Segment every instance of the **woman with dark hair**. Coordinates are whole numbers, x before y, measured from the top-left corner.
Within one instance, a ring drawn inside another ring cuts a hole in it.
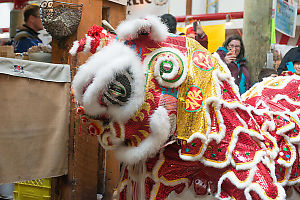
[[[214,55],[218,59],[220,64],[222,65],[226,65],[235,79],[235,83],[239,86],[240,94],[242,94],[247,90],[250,88],[251,84],[250,78],[250,74],[245,64],[246,63],[246,59],[244,57],[244,51],[245,53],[244,45],[242,39],[239,35],[234,35],[230,37],[224,42],[223,47],[219,47]]]

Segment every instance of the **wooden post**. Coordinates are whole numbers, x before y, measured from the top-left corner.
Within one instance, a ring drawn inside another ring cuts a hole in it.
[[[186,15],[191,15],[192,13],[192,0],[186,0]]]
[[[244,13],[243,36],[243,40],[245,47],[245,57],[247,61],[247,66],[249,70],[252,83],[256,82],[258,79],[258,75],[260,71],[265,65],[267,57],[267,53],[270,49],[271,26],[272,8],[272,0],[264,0],[263,2],[260,0],[245,0],[244,5]]]
[[[113,152],[111,151],[107,151],[106,154],[106,171],[104,179],[105,179],[105,191],[103,200],[111,200],[113,195],[113,193],[116,188],[120,175],[120,163],[116,159]],[[102,11],[106,10],[106,16],[101,17],[104,19],[108,21],[114,28],[118,28],[117,27],[122,20],[125,20],[126,12],[126,8],[125,6],[121,6],[118,4],[110,2],[106,0],[103,1]]]
[[[103,169],[104,150],[100,146],[98,142],[97,137],[88,135],[86,129],[82,127],[82,125],[76,114],[74,102],[71,102],[70,111],[69,153],[69,162],[68,175],[52,179],[51,200],[96,200],[96,193],[104,192],[104,199],[112,199],[112,194],[119,177],[119,162],[116,161],[112,153],[108,152],[106,157],[107,159],[106,163],[107,169]],[[52,46],[52,63],[66,63],[70,65],[72,74],[72,80],[79,66],[82,65],[91,54],[85,54],[81,53],[74,57],[71,56],[68,52],[74,41],[83,38],[90,27],[94,25],[101,25],[102,17],[102,11],[103,7],[109,8],[110,12],[110,22],[115,28],[120,22],[120,21],[125,19],[126,13],[126,7],[106,0],[68,0],[64,2],[69,2],[79,4],[83,3],[83,11],[80,24],[76,33],[68,39],[60,41],[53,39]],[[105,177],[103,175],[103,171],[107,172]],[[100,190],[101,188],[105,188],[105,192]],[[103,178],[105,178],[105,183],[104,183]],[[100,186],[105,184],[105,187]]]

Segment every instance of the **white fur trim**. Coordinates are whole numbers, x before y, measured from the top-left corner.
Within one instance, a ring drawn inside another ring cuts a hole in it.
[[[160,57],[155,64],[155,68],[154,73],[155,76],[160,76],[160,66],[164,61],[168,61],[172,63],[173,63],[173,69],[170,73],[166,73],[162,74],[162,78],[170,80],[174,78],[178,73],[179,69],[179,66],[175,59],[172,57]]]
[[[140,162],[134,165],[126,165],[124,162],[122,166],[121,176],[120,176],[122,181],[119,182],[118,187],[114,195],[114,199],[119,199],[119,196],[121,192],[125,189],[126,199],[144,199],[145,197],[145,181],[148,177],[152,179],[153,179],[151,173],[147,172],[145,162]],[[127,169],[128,174],[127,179],[123,179],[125,174],[125,169]]]
[[[245,188],[252,183],[253,179],[254,176],[257,169],[257,167],[255,167],[251,169],[250,168],[248,178],[244,181],[243,182],[238,179],[236,175],[235,175],[233,171],[229,171],[224,174],[219,180],[218,183],[218,187],[216,197],[220,198],[220,197],[222,186],[223,181],[227,179],[234,185],[239,189],[243,189]]]
[[[291,174],[292,168],[293,167],[289,167],[288,169],[287,167],[287,171],[286,174],[284,178],[281,182],[278,183],[282,186],[290,185],[289,184],[290,181],[289,180]]]
[[[289,137],[285,135],[282,135],[282,137],[286,140],[281,142],[283,142],[287,143],[290,148],[291,152],[291,157],[289,161],[288,162],[279,157],[277,161],[279,164],[285,166],[287,168],[291,167],[294,163],[294,161],[295,161],[297,157],[296,152],[297,154],[295,146],[292,144],[291,143]]]
[[[172,181],[168,181],[163,177],[158,177],[159,172],[160,168],[163,164],[165,162],[165,158],[163,152],[164,151],[161,151],[159,157],[159,159],[155,165],[153,169],[153,178],[156,183],[160,183],[158,184],[156,184],[158,187],[161,182],[162,183],[167,186],[175,186],[179,184],[183,183],[187,186],[189,181],[188,178],[180,178]],[[156,192],[156,190],[152,190],[155,192]]]
[[[262,131],[265,136],[269,139],[270,139],[274,146],[272,150],[271,150],[265,146],[265,144],[262,145],[266,148],[267,155],[271,157],[269,158],[275,159],[277,157],[279,150],[276,139],[266,130],[265,132],[264,130]]]
[[[252,198],[251,199],[250,191],[255,191],[259,196],[262,200],[270,200],[270,198],[266,196],[265,191],[260,185],[256,183],[253,183],[245,189],[244,192],[245,195],[247,200],[251,200]],[[286,195],[285,191],[283,187],[277,183],[273,183],[277,186],[278,191],[278,195],[275,200],[284,200],[286,199]]]
[[[102,48],[100,43],[96,50],[96,52],[100,51]]]
[[[98,140],[98,141],[102,147],[106,150],[113,150],[118,147],[118,144],[115,144],[115,143],[111,145],[107,144],[110,143],[107,141],[111,138],[111,134],[106,132],[107,133],[100,134],[102,135],[97,136]]]
[[[266,156],[262,159],[262,163],[270,170],[270,175],[273,180],[276,181],[277,179],[275,175],[275,163],[273,159],[271,160]]]
[[[154,78],[158,81],[159,84],[165,87],[174,88],[175,88],[181,85],[185,80],[187,76],[188,70],[187,62],[186,58],[179,50],[172,48],[167,47],[163,47],[155,50],[148,55],[147,56],[144,60],[144,65],[147,66],[153,57],[154,56],[159,53],[162,52],[167,51],[171,52],[175,54],[179,57],[182,62],[183,71],[181,77],[175,82],[168,82],[162,79],[161,75],[160,74],[160,65],[162,61],[168,60],[172,61],[174,65],[178,65],[173,67],[174,72],[168,74],[170,76],[170,77],[174,75],[179,68],[178,64],[175,60],[175,58],[173,58],[159,57],[158,60],[153,67]],[[167,74],[164,74],[163,76],[165,75],[166,76]]]
[[[261,136],[255,132],[245,128],[241,127],[238,127],[233,131],[232,136],[232,140],[229,147],[228,148],[227,159],[223,162],[218,163],[212,161],[206,160],[202,157],[200,160],[204,165],[213,167],[218,168],[223,168],[231,164],[238,170],[244,170],[249,169],[255,166],[257,166],[255,165],[261,161],[261,159],[267,154],[263,151],[257,151],[254,158],[252,162],[244,163],[242,163],[238,165],[235,163],[232,157],[233,150],[235,149],[238,139],[238,137],[239,133],[243,132],[250,135],[250,136],[259,138],[263,136]]]
[[[218,77],[219,78],[214,80],[220,80],[222,81],[227,80],[228,83],[231,87],[239,99],[240,99],[239,87],[235,84],[235,80],[232,76],[230,70],[228,68],[227,64],[222,60],[217,52],[214,52],[212,55],[212,57],[216,59],[221,66],[225,70],[227,74],[226,75],[222,73],[218,70],[218,71],[216,70],[213,75],[216,77]],[[218,86],[218,91],[220,91],[219,87]],[[216,84],[217,86],[219,85],[217,84]],[[221,95],[220,92],[219,95]]]
[[[126,187],[127,185],[127,189],[131,187],[128,187],[129,183],[130,185],[130,180],[126,179],[122,181],[121,181],[122,179],[125,175],[125,169],[127,169],[127,168],[126,164],[124,167],[124,165],[121,167],[120,180],[118,184],[117,191],[118,192],[114,193],[113,199],[119,199],[120,192],[121,193]],[[126,192],[128,192],[127,190]]]
[[[158,42],[165,41],[168,35],[168,31],[167,27],[163,24],[159,18],[154,16],[149,16],[143,19],[136,19],[123,21],[118,27],[116,30],[117,36],[122,40],[132,40],[138,38],[140,33],[149,33],[149,37],[153,40]]]
[[[170,126],[170,121],[167,110],[164,107],[160,106],[154,112],[150,119],[150,125],[151,133],[148,138],[144,139],[137,147],[128,147],[123,146],[115,150],[116,157],[122,162],[129,164],[134,164],[155,155],[160,149],[167,140],[169,136],[170,132],[171,124]]]
[[[277,129],[276,134],[284,136],[283,135],[289,131],[290,131],[295,128],[295,123],[291,122],[293,123],[290,123],[284,126]]]
[[[217,52],[214,52],[212,55],[212,57],[216,58],[218,62],[225,70],[228,74],[230,74],[231,77],[231,73],[229,69],[228,68],[227,64],[223,62],[223,61]]]
[[[105,113],[109,114],[112,119],[116,121],[123,122],[127,121],[137,111],[144,101],[144,95],[145,91],[143,90],[145,82],[145,74],[146,70],[142,65],[135,52],[127,46],[119,42],[115,42],[110,45],[105,47],[100,51],[91,56],[85,64],[80,67],[73,81],[74,95],[76,100],[83,105],[87,114],[93,116],[97,116]],[[133,77],[132,89],[132,93],[126,104],[122,106],[116,105],[112,105],[107,107],[101,106],[98,102],[99,93],[104,90],[116,74],[121,72],[128,68]],[[87,88],[83,95],[83,90],[92,80],[92,83]]]
[[[276,102],[280,100],[285,100],[289,103],[293,105],[295,105],[300,106],[300,102],[296,102],[291,100],[287,95],[278,94],[274,97],[275,98],[271,100],[275,102]]]
[[[104,28],[102,31],[103,34],[107,35],[107,32]]]
[[[108,126],[109,126],[109,132],[106,132],[98,136],[98,140],[102,147],[107,150],[111,150],[114,149],[120,145],[124,142],[125,132],[125,128],[123,123],[111,122],[110,122]],[[120,137],[118,137],[116,132],[115,127],[114,125],[118,125],[120,130]],[[108,138],[109,140],[112,144],[109,144],[108,142]]]
[[[265,132],[274,131],[276,127],[276,126],[273,120],[271,121],[265,121],[261,127],[261,130]]]
[[[225,135],[226,129],[222,115],[220,111],[221,107],[221,103],[218,98],[215,98],[213,97],[208,99],[207,98],[205,106],[207,122],[208,125],[206,134],[208,138],[214,139],[218,144],[223,139]],[[211,118],[209,114],[209,106],[212,105],[213,110],[215,107],[216,115],[216,116],[219,122],[219,132],[220,133],[216,134],[211,133]]]
[[[86,43],[83,50],[84,53],[88,53],[90,51],[91,47],[91,42],[92,38],[91,37],[86,35]]]
[[[151,189],[150,199],[156,199],[156,192],[159,188],[161,184],[168,186],[175,186],[179,184],[185,184],[185,190],[188,186],[189,181],[188,178],[181,178],[176,180],[170,181],[165,180],[165,178],[163,177],[158,177],[158,172],[165,161],[164,153],[163,150],[162,150],[159,155],[159,158],[154,167],[153,170],[152,175],[153,173],[153,179],[155,182],[155,186],[154,184],[152,191]]]
[[[191,142],[193,138],[198,138],[202,140],[200,141],[204,144],[203,145],[201,152],[196,156],[195,156],[186,155],[182,154],[181,148],[179,151],[179,156],[182,160],[187,161],[196,161],[201,159],[206,150],[208,145],[211,141],[213,139],[208,139],[203,135],[202,134],[197,132],[198,133],[195,133],[189,138],[187,142]]]
[[[149,21],[150,21],[151,25],[151,30],[150,37],[152,40],[160,42],[165,41],[168,35],[168,29],[166,25],[162,23],[159,17],[153,16],[149,16],[145,18]]]
[[[77,51],[79,47],[79,41],[75,41],[74,40],[73,45],[69,51],[69,53],[73,56],[75,56],[77,53]]]
[[[218,163],[206,160],[202,157],[206,150],[208,144],[211,140],[215,140],[218,144],[225,136],[226,128],[223,118],[220,112],[221,106],[229,108],[232,110],[240,109],[244,111],[249,113],[250,117],[252,116],[249,111],[247,107],[246,107],[238,101],[234,102],[226,102],[226,101],[216,97],[211,97],[205,100],[205,104],[207,123],[207,129],[206,136],[200,133],[195,133],[188,139],[188,143],[189,142],[196,138],[200,138],[204,144],[200,153],[196,156],[183,155],[179,150],[179,155],[181,159],[191,161],[195,161],[199,160],[205,165],[214,167],[219,168],[223,168],[230,164],[230,163],[237,167],[237,169],[248,169],[260,162],[265,153],[264,151],[257,152],[255,159],[251,162],[247,164],[242,164],[237,166],[232,159],[232,152],[234,149],[238,140],[239,133],[242,132],[249,134],[251,136],[260,140],[264,140],[261,134],[252,130],[248,129],[248,125],[240,118],[241,122],[244,127],[240,126],[235,129],[232,136],[232,140],[229,147],[228,152],[228,156],[225,162]],[[211,119],[209,115],[209,111],[208,110],[210,105],[215,108],[219,123],[219,134],[211,134]],[[220,71],[214,76],[218,76],[218,78],[214,78],[218,81],[220,76],[222,78],[230,84],[230,82],[234,84],[228,75],[226,74],[219,75]],[[222,94],[219,92],[218,97]]]
[[[243,94],[242,97],[244,100],[250,98],[254,96],[259,96],[262,94],[262,90],[266,88],[275,89],[282,89],[287,86],[288,83],[294,79],[296,80],[300,80],[300,76],[296,75],[291,75],[293,76],[282,76],[265,78],[262,82],[257,83]],[[281,95],[279,96],[283,96],[285,95]],[[293,104],[295,103],[297,102],[293,102]]]

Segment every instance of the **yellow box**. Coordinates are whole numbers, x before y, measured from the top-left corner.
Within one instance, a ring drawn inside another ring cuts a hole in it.
[[[40,179],[23,182],[15,183],[15,189],[13,193],[13,200],[50,200],[51,198],[51,179],[49,178],[47,179]]]

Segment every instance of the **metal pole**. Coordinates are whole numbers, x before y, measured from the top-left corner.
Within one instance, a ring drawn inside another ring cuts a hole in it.
[[[176,18],[177,22],[184,22],[188,19],[189,20],[199,20],[203,21],[220,20],[225,20],[227,15],[230,15],[230,19],[243,19],[244,16],[244,12],[228,12],[224,13],[213,13],[203,14],[195,15],[177,16]],[[300,8],[297,9],[297,13],[299,16],[300,12]]]

